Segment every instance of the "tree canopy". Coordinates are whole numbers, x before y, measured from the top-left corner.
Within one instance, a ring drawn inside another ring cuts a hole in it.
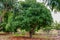
[[[17,30],[17,28],[25,29],[26,31],[30,31],[32,27],[35,30],[35,29],[40,29],[40,27],[44,27],[49,25],[51,25],[52,22],[52,16],[51,16],[51,13],[49,9],[47,9],[44,5],[44,4],[36,2],[36,0],[33,1],[32,3],[31,0],[30,1],[21,2],[19,3],[20,6],[18,6],[20,9],[19,9],[19,12],[18,11],[14,9],[14,10],[10,10],[6,12],[6,14],[4,15],[4,22],[2,22],[1,26],[3,26],[4,27],[4,29],[6,29],[6,31],[16,31]],[[16,7],[16,8],[18,8]],[[12,28],[12,27],[14,27]],[[30,2],[31,2],[31,3]],[[5,30],[4,31],[5,31]]]
[[[7,32],[16,32],[19,27],[21,30],[25,30],[31,33],[33,33],[35,31],[40,29],[41,28],[47,27],[51,25],[53,21],[50,10],[42,3],[35,2],[37,1],[35,0],[28,0],[30,1],[26,0],[23,2],[18,2],[18,4],[16,0],[2,0],[4,1],[0,0],[0,3],[2,4],[0,4],[2,8],[1,8],[1,12],[0,13],[2,16],[0,17],[4,18],[1,20],[3,20],[0,24],[0,28],[3,28],[2,29],[2,31]],[[4,7],[2,7],[3,5]],[[3,11],[2,9],[3,8]],[[0,29],[0,30],[1,30],[1,29]]]
[[[21,3],[22,7],[23,7],[23,11],[24,11],[24,13],[21,13],[20,18],[21,19],[21,25],[20,25],[22,29],[28,30],[27,31],[30,31],[31,30],[31,28],[37,29],[36,28],[39,29],[40,27],[45,27],[45,26],[51,25],[52,22],[52,16],[51,16],[51,12],[49,11],[49,9],[46,8],[44,5],[36,2],[32,4],[32,3],[27,3],[27,2]],[[28,28],[28,27],[30,27]],[[30,30],[29,29],[30,29]]]

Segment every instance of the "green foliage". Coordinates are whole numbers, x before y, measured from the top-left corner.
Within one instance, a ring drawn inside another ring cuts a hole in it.
[[[23,9],[21,10],[24,12],[19,15],[20,16],[19,20],[20,18],[20,28],[22,29],[26,29],[24,30],[29,31],[33,28],[35,30],[37,27],[37,30],[41,28],[42,27],[46,27],[47,25],[51,25],[52,21],[52,17],[50,12],[49,9],[46,8],[43,4],[35,2],[36,3],[31,2],[30,4],[28,0],[28,2],[24,1],[26,2],[21,2],[21,5]],[[18,19],[18,18],[17,17],[17,19]]]
[[[56,23],[58,22],[54,23],[53,27],[54,25],[54,29],[59,30],[60,30],[60,23]]]
[[[4,8],[8,8],[8,9],[13,7],[13,3],[14,4],[18,1],[16,0],[0,0],[0,2],[3,8],[4,5]]]
[[[56,23],[52,23],[51,27],[48,26],[47,29],[45,26],[44,30],[49,31],[52,29],[60,30],[60,23],[54,22]]]
[[[52,26],[48,26],[42,29],[45,30],[43,31],[50,32],[51,29],[53,29]]]
[[[6,12],[6,14],[4,16],[4,20],[1,24],[1,28],[2,26],[5,32],[16,32],[18,28],[23,29],[21,30],[31,31],[31,29],[36,30],[37,29],[38,30],[42,27],[43,28],[48,26],[51,25],[52,21],[53,21],[52,18],[50,10],[45,7],[44,4],[35,2],[33,0],[33,2],[29,0],[29,1],[22,2],[18,3],[19,5],[13,7],[13,9]],[[8,3],[9,3],[9,2],[8,1]],[[30,4],[30,2],[31,2],[31,3]],[[10,7],[10,6],[9,5],[9,7]]]
[[[21,8],[17,1],[18,0],[0,0],[0,11],[1,11],[0,15],[1,13],[0,17],[5,21],[2,21],[0,20],[1,21],[0,26],[0,27],[4,28],[2,30],[6,32],[7,31],[11,31],[9,32],[16,31],[17,28],[16,27],[18,23],[18,21],[15,21],[14,17],[15,19],[15,15],[19,14],[20,10],[19,8]],[[14,24],[14,25],[13,26],[13,24]]]
[[[60,30],[60,25],[59,23],[56,27],[57,30]]]

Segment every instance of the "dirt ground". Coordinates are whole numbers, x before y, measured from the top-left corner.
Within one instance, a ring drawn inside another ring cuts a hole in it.
[[[12,36],[12,34],[7,34],[5,35],[0,35],[0,40],[60,40],[60,36],[56,35],[58,36],[53,35],[54,36],[49,35],[51,36],[47,36],[46,34],[37,34],[33,35],[33,38],[29,38],[29,34],[22,36]]]
[[[58,36],[54,37],[42,38],[43,37],[39,38],[34,38],[24,37],[18,36],[20,37],[14,37],[11,35],[0,35],[0,40],[60,40],[60,37]],[[35,36],[36,36],[36,35],[35,34]]]
[[[0,40],[9,40],[9,37],[11,36],[7,35],[0,35]]]

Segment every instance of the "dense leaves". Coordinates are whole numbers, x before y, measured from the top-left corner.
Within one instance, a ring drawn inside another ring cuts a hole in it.
[[[28,2],[24,1],[26,2],[21,2],[22,7],[23,9],[22,8],[23,11],[24,12],[19,15],[20,16],[19,20],[20,18],[20,24],[21,22],[20,27],[22,29],[26,29],[24,30],[30,31],[33,27],[34,31],[36,28],[37,30],[41,28],[42,27],[46,27],[47,25],[51,25],[52,21],[52,17],[50,12],[49,9],[48,9],[42,4],[36,2],[32,3],[34,2],[29,3],[29,0]],[[17,17],[17,19],[18,19],[18,18]]]
[[[52,16],[51,16],[51,13],[50,10],[45,7],[44,4],[36,2],[36,0],[34,0],[33,3],[32,0],[29,0],[29,1],[26,0],[25,2],[20,2],[15,4],[15,3],[13,7],[9,4],[10,2],[7,3],[10,5],[9,8],[12,8],[12,9],[5,8],[8,9],[9,11],[6,10],[6,12],[5,12],[6,14],[3,15],[4,16],[4,21],[2,21],[2,23],[0,24],[0,27],[3,27],[3,29],[2,30],[6,32],[16,32],[18,28],[22,29],[22,30],[31,31],[33,29],[35,31],[36,29],[38,30],[39,29],[42,27],[43,28],[46,27],[52,24],[51,23],[52,23]],[[3,4],[4,2],[2,2],[2,0],[1,1]],[[15,6],[15,5],[17,5]],[[3,12],[5,11],[5,10]],[[11,7],[10,6],[11,6]]]
[[[0,0],[0,29],[2,26],[2,30],[1,28],[0,30],[7,31],[8,30],[9,31],[13,31],[14,29],[14,25],[12,30],[12,24],[14,23],[12,23],[14,20],[15,13],[17,13],[18,12],[19,14],[19,9],[20,5],[19,7],[18,2],[17,0]],[[16,24],[15,23],[15,25],[16,25]]]

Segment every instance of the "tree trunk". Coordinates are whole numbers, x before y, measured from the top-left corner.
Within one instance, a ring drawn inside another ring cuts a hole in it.
[[[34,28],[32,28],[29,33],[30,34],[30,38],[32,38],[32,35],[36,34],[35,33]]]
[[[2,21],[2,17],[0,15],[0,24]]]
[[[58,30],[58,36],[60,36],[60,30]]]
[[[33,34],[32,31],[29,32],[30,37],[31,39]]]
[[[49,32],[51,31],[47,31],[47,35],[49,38]]]

